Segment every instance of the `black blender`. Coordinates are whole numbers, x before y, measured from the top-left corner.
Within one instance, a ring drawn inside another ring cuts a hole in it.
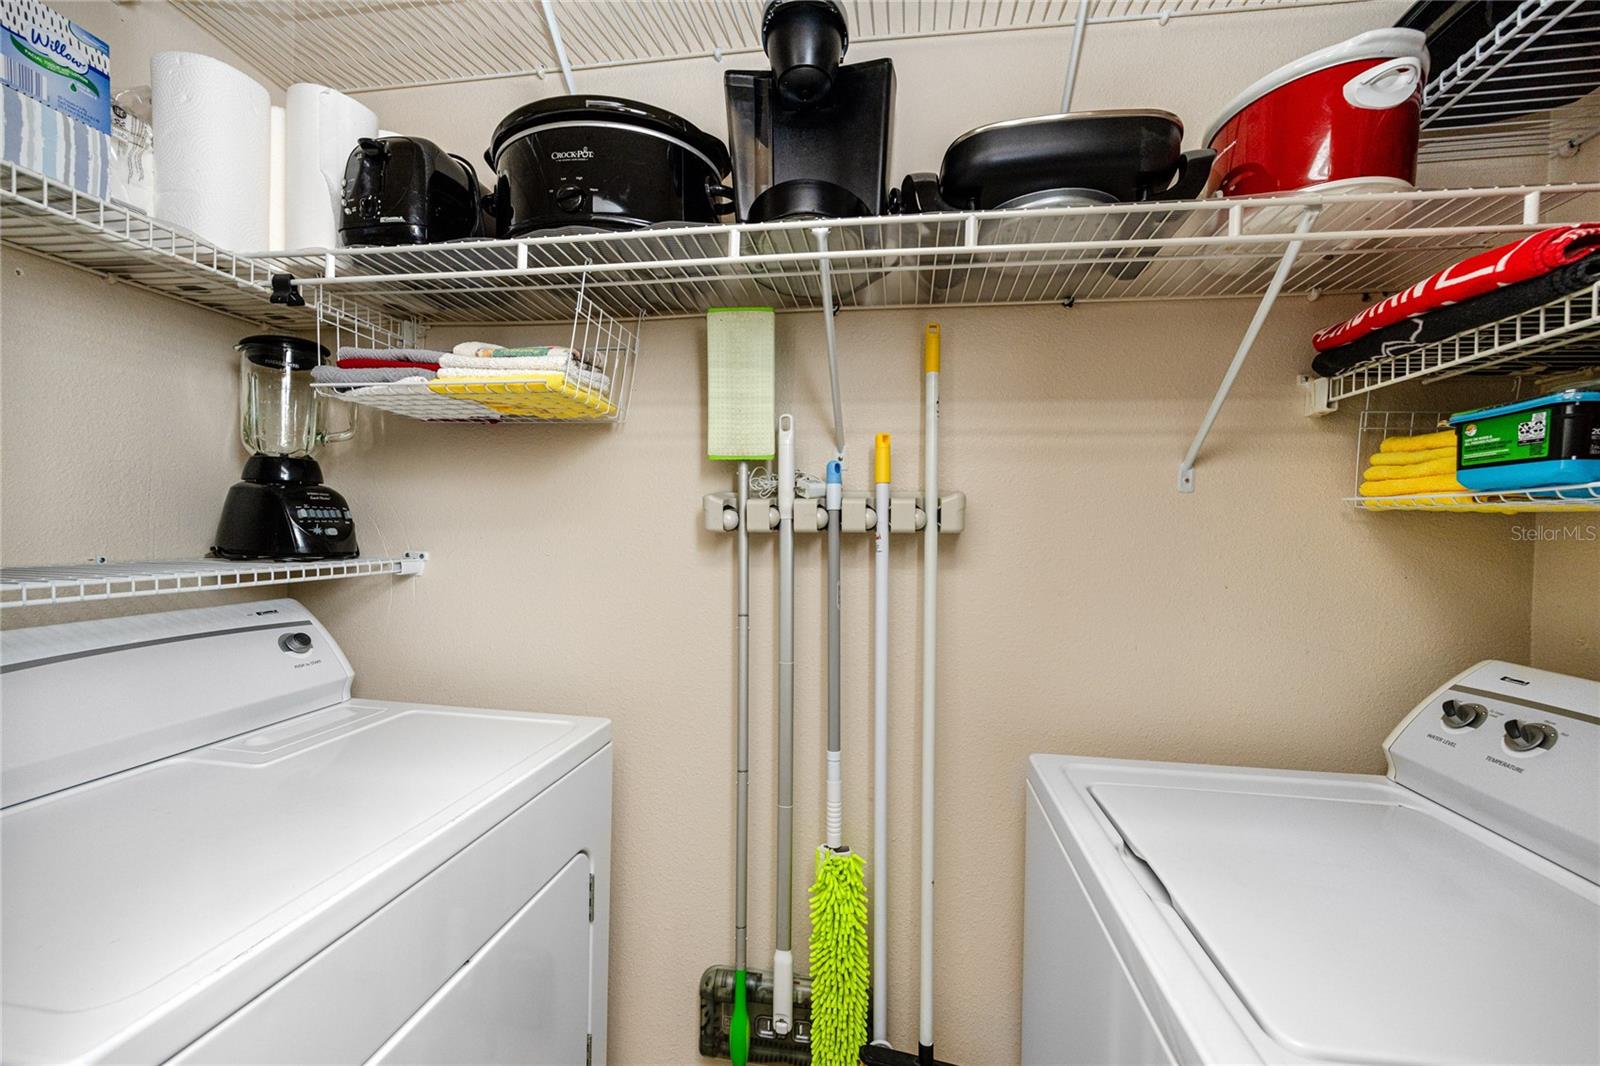
[[[241,340],[235,347],[241,354],[241,440],[252,454],[244,467],[243,480],[229,488],[217,530],[213,554],[226,559],[308,560],[355,557],[358,551],[351,511],[342,496],[323,485],[321,469],[310,453],[320,444],[352,438],[355,424],[331,432],[323,425],[327,407],[311,387],[311,370],[327,357],[326,348],[299,337],[258,334]]]

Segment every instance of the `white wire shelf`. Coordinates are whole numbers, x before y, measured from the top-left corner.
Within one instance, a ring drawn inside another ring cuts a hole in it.
[[[1486,492],[1452,492],[1386,497],[1351,497],[1346,500],[1359,509],[1374,511],[1420,511],[1503,514],[1581,512],[1600,513],[1600,481],[1582,484],[1516,491]]]
[[[1443,379],[1469,373],[1489,373],[1537,378],[1600,366],[1600,284],[1545,305],[1503,318],[1439,341],[1423,344],[1395,344],[1387,354],[1330,378],[1309,380],[1315,413],[1330,411],[1339,401],[1407,381]]]
[[[1283,291],[1300,294],[1390,292],[1471,254],[1543,227],[1554,208],[1582,193],[1600,191],[1600,183],[1552,186],[1348,195],[1309,194],[1274,198],[960,213],[863,219],[663,228],[627,232],[558,234],[518,239],[395,248],[347,249],[283,259],[300,287],[428,325],[565,321],[580,288],[617,317],[702,315],[708,307],[757,305],[789,310],[820,306],[820,262],[829,260],[837,303],[846,308],[1059,303],[1240,297],[1262,295],[1305,212],[1315,216]]]
[[[271,304],[271,275],[279,269],[268,259],[231,253],[142,213],[98,199],[7,162],[0,162],[0,241],[56,261],[194,305],[250,321],[288,328],[305,327],[312,319],[305,309]]]
[[[1344,501],[1359,510],[1378,511],[1424,511],[1491,514],[1585,512],[1600,511],[1600,481],[1517,491],[1484,492],[1449,491],[1386,497],[1350,496]],[[1449,414],[1444,412],[1367,410],[1361,413],[1356,450],[1356,486],[1360,485],[1371,455],[1378,451],[1384,438],[1399,435],[1409,436],[1433,432],[1446,426]]]
[[[422,573],[428,553],[416,552],[394,557],[364,557],[336,560],[282,562],[266,561],[235,562],[217,559],[24,567],[0,568],[0,608],[20,607],[224,590],[386,574],[411,575]]]
[[[1600,63],[1595,62],[1596,43],[1600,36],[1600,6],[1592,0],[1527,0],[1449,68],[1429,83],[1424,101],[1419,159],[1426,161],[1482,159],[1486,157],[1570,155],[1600,131]]]
[[[495,0],[173,0],[177,8],[280,85],[312,80],[348,92],[549,73],[559,69],[558,53],[539,3]],[[722,57],[761,52],[760,23],[765,0],[557,0],[552,8],[572,69],[581,70],[700,57]],[[1071,26],[1078,12],[1077,0],[843,0],[853,43]],[[1351,0],[1090,0],[1090,22],[1142,21],[1343,3]]]

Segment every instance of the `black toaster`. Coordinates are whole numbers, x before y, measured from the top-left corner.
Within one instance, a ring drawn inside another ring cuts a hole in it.
[[[470,163],[421,137],[362,138],[348,158],[344,179],[339,237],[342,246],[422,244],[493,236],[493,222],[484,209],[485,194]]]

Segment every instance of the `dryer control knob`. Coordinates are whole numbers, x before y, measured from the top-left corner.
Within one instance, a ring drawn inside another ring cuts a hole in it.
[[[277,642],[283,651],[294,654],[304,654],[309,652],[314,645],[310,634],[303,632],[291,632],[281,636]]]
[[[1557,733],[1555,727],[1547,723],[1526,722],[1516,719],[1508,719],[1505,724],[1505,744],[1511,751],[1524,752],[1553,747],[1556,741]]]
[[[1448,699],[1443,702],[1441,718],[1444,725],[1449,728],[1459,729],[1479,726],[1487,716],[1487,709],[1479,704]]]

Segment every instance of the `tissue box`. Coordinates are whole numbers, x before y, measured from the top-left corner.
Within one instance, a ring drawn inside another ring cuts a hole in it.
[[[102,199],[108,198],[111,148],[109,135],[48,107],[40,101],[7,87],[0,87],[0,158],[83,193]]]
[[[105,135],[111,131],[110,46],[37,0],[6,0],[0,7],[0,84]]]

